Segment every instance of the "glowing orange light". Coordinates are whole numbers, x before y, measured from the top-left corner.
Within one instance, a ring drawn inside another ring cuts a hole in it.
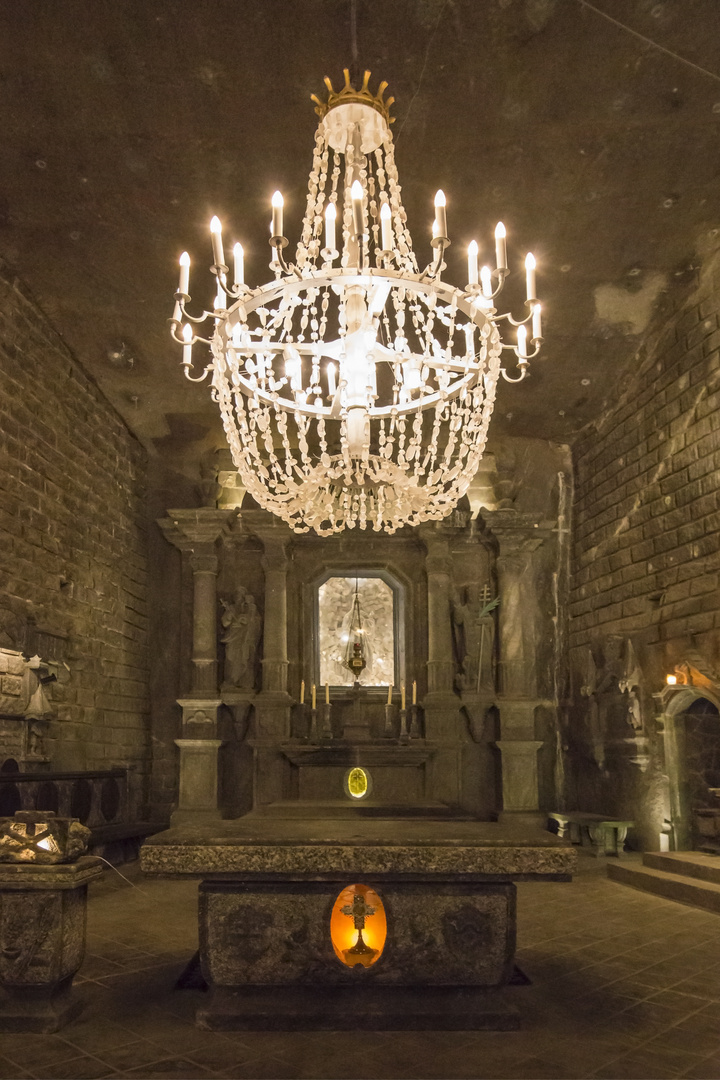
[[[342,907],[352,907],[355,896],[361,896],[367,906],[375,909],[374,913],[365,917],[365,924],[362,930],[362,939],[369,948],[376,951],[376,955],[370,959],[362,961],[364,966],[370,966],[377,962],[384,948],[387,932],[387,924],[384,906],[378,894],[368,886],[357,883],[349,886],[342,890],[335,902],[332,910],[330,924],[331,941],[335,952],[341,962],[347,966],[353,966],[353,961],[343,955],[358,944],[359,933],[354,924],[354,920],[342,911]]]
[[[668,686],[673,686],[677,684],[677,676],[673,674],[666,674],[666,682]]]

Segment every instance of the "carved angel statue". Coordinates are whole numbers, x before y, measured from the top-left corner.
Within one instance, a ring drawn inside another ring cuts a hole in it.
[[[224,685],[228,687],[247,689],[253,688],[255,680],[255,664],[258,645],[260,641],[262,622],[254,597],[242,586],[237,587],[234,599],[221,599],[223,610],[220,620],[224,630],[221,640],[225,647]]]

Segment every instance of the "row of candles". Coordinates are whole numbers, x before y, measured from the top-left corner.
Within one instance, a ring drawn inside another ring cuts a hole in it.
[[[317,697],[317,689],[316,684],[311,684],[311,705],[312,709],[316,709]],[[400,686],[401,694],[401,709],[405,711],[406,705],[406,689],[404,681]],[[417,682],[414,680],[412,684],[412,704],[417,705]],[[305,704],[305,681],[302,680],[300,690],[300,704]],[[325,704],[330,704],[330,683],[325,683]],[[388,691],[387,705],[391,705],[394,687],[390,684]]]
[[[479,248],[476,240],[471,240],[467,250],[469,290],[479,290],[484,298],[491,299],[493,295],[493,273],[488,265],[479,268]],[[536,261],[532,253],[528,253],[525,260],[527,302],[532,308],[532,340],[539,341],[542,337],[541,305],[536,300]],[[432,231],[434,239],[447,241],[446,197],[441,189],[435,195],[435,218]],[[495,249],[496,273],[503,277],[508,271],[506,237],[506,230],[503,222],[498,222],[495,231]],[[351,188],[353,224],[357,236],[363,236],[363,207],[364,193],[360,182],[355,180]],[[284,221],[283,216],[284,199],[281,193],[277,190],[272,197],[271,237],[273,241],[283,238]],[[392,254],[392,212],[388,201],[381,204],[380,219],[382,253]],[[221,223],[217,216],[213,216],[210,225],[214,264],[219,268],[226,266]],[[336,254],[336,205],[329,201],[325,211],[325,243],[327,252]],[[244,286],[244,251],[240,242],[233,246],[233,281],[236,289]],[[190,256],[184,251],[180,257],[180,275],[178,292],[184,296],[189,296]],[[527,330],[522,324],[518,329],[518,349],[520,356],[527,356]],[[226,295],[221,282],[219,277],[215,308],[223,311],[227,304]],[[192,342],[192,329],[185,326],[183,333],[188,353],[186,362],[190,359],[189,348]],[[179,306],[175,313],[176,322],[181,320]]]

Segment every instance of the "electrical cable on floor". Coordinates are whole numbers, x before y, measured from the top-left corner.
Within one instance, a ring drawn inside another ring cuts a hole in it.
[[[140,887],[136,885],[124,875],[108,860],[102,856],[96,855],[95,857],[105,863],[113,870],[128,884],[141,894],[156,903],[162,903],[159,899],[153,897]]]

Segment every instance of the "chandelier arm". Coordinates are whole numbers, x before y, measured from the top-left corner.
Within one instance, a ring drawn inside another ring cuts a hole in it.
[[[183,345],[188,344],[183,337],[177,335],[177,329],[180,324],[175,320],[169,320],[171,327],[171,337],[178,343]],[[209,345],[210,347],[212,339],[204,338],[194,334],[192,340],[192,344],[199,342]],[[194,319],[189,321],[195,322],[197,323],[206,321],[204,320]]]
[[[521,374],[517,377],[514,378],[508,375],[505,369],[501,367],[500,372],[505,380],[510,383],[518,383],[524,380],[524,379],[528,373],[526,366],[521,366]]]
[[[524,319],[516,320],[510,312],[505,313],[493,316],[496,321],[504,320],[509,322],[510,325],[515,326],[526,325],[531,322],[533,315],[532,309]]]
[[[213,371],[213,364],[208,364],[201,375],[197,377],[192,377],[189,373],[190,368],[186,366],[184,369],[184,373],[187,380],[196,383],[204,381],[209,373]]]
[[[542,339],[532,339],[535,344],[535,348],[533,352],[525,355],[522,359],[526,361],[529,361],[537,357],[540,351],[540,343]],[[521,357],[517,346],[503,343],[501,346],[502,349],[514,352],[516,356]]]

